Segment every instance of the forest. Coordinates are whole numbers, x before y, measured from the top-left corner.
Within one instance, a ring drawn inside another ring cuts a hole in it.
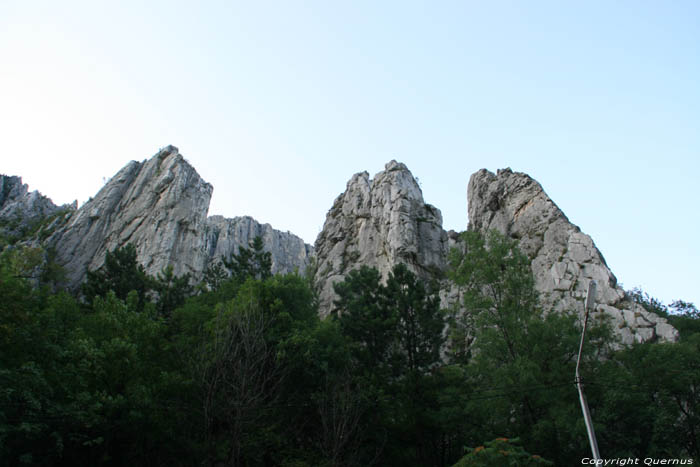
[[[102,269],[89,273],[80,291],[65,291],[60,267],[51,261],[51,251],[9,244],[0,255],[0,465],[73,466],[428,466],[578,465],[591,454],[574,378],[581,331],[578,310],[552,314],[540,307],[529,262],[514,242],[493,231],[486,235],[466,231],[462,249],[452,251],[446,277],[460,289],[460,306],[443,310],[435,283],[423,281],[403,265],[397,265],[384,281],[376,269],[361,267],[336,284],[336,314],[320,318],[310,274],[271,275],[271,260],[258,239],[208,270],[200,284],[187,275],[176,277],[170,267],[151,278],[138,263],[132,245],[107,253]],[[678,300],[668,306],[636,289],[628,297],[666,319],[681,332],[679,343],[654,342],[621,347],[609,322],[597,317],[588,330],[580,369],[602,457],[700,459],[700,314],[693,304]]]

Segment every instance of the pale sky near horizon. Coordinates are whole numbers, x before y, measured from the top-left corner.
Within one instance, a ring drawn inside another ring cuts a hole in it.
[[[249,215],[278,229],[292,232],[313,243],[334,200],[354,173],[367,170],[373,176],[392,158],[402,162],[419,178],[426,201],[441,209],[446,229],[463,230],[467,227],[466,188],[470,173],[508,167],[534,176],[571,221],[592,237],[620,282],[628,289],[638,286],[667,303],[678,298],[700,304],[697,179],[700,167],[700,1],[606,1],[574,2],[545,1],[375,2],[320,1],[202,2],[166,1],[0,1],[0,173],[17,176],[58,203],[85,201],[128,161],[145,159],[172,143],[215,189],[209,214]]]

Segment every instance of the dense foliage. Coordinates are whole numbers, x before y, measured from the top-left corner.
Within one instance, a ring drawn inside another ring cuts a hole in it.
[[[299,275],[271,275],[269,257],[258,240],[209,270],[202,284],[193,284],[189,276],[176,277],[171,267],[150,278],[138,264],[132,246],[108,252],[103,269],[90,274],[79,296],[60,291],[60,273],[45,252],[16,246],[0,254],[0,465],[149,465],[323,466],[576,465],[590,454],[573,378],[579,339],[578,312],[554,314],[540,308],[528,262],[511,241],[493,232],[485,237],[467,232],[461,248],[452,252],[450,279],[459,287],[463,311],[441,309],[436,285],[423,282],[403,264],[395,267],[383,281],[376,269],[361,267],[337,285],[336,315],[320,320],[311,281]],[[698,312],[692,304],[678,301],[668,308],[637,290],[631,297],[647,308],[666,315],[682,332],[677,344],[644,344],[618,350],[606,322],[595,323],[585,347],[582,373],[603,457],[700,457],[700,337]]]

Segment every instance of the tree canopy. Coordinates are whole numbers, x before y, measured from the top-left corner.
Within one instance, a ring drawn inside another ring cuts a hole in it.
[[[459,306],[442,310],[437,285],[400,263],[384,276],[368,266],[350,272],[336,287],[336,315],[322,321],[318,316],[316,293],[308,276],[270,274],[270,261],[259,242],[240,250],[229,262],[232,271],[217,275],[215,282],[195,284],[189,275],[176,276],[171,267],[150,278],[136,261],[135,249],[129,245],[106,254],[104,268],[89,275],[80,297],[57,289],[58,268],[46,262],[46,251],[18,247],[0,252],[0,465],[169,465],[324,466],[577,465],[590,453],[573,379],[580,334],[577,310],[556,314],[540,307],[528,261],[513,241],[493,232],[484,237],[469,231],[452,254],[448,281],[458,290]],[[644,343],[622,348],[614,339],[605,321],[594,326],[586,344],[582,372],[601,453],[605,457],[700,458],[700,400],[700,318],[694,305],[680,300],[667,306],[639,291],[634,300],[665,315],[682,331],[679,343]]]

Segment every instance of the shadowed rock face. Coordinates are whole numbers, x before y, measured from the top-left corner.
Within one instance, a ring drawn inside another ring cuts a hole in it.
[[[32,223],[46,218],[59,211],[66,211],[75,210],[76,205],[57,206],[48,198],[37,191],[29,192],[28,185],[22,183],[21,177],[0,175],[0,219],[8,223],[12,223],[12,227],[4,226],[5,234],[14,235],[29,227]]]
[[[305,243],[302,239],[288,232],[282,232],[275,229],[269,224],[260,224],[250,216],[236,217],[231,219],[220,216],[212,216],[207,219],[206,247],[208,263],[219,261],[222,257],[229,258],[231,254],[237,252],[240,246],[248,247],[256,236],[261,236],[266,250],[272,252],[272,273],[288,273],[297,270],[303,273],[313,253],[313,248]]]
[[[640,306],[628,300],[592,239],[573,224],[547,195],[538,182],[525,174],[506,169],[493,173],[483,169],[471,176],[468,187],[469,229],[484,233],[493,229],[518,240],[521,249],[530,259],[538,290],[544,307],[556,311],[570,310],[581,311],[590,279],[597,281],[597,311],[612,317],[614,330],[626,344],[658,339],[666,341],[677,341],[678,333],[665,319],[645,310]]]
[[[84,278],[87,269],[94,270],[103,264],[106,252],[130,243],[136,247],[138,260],[149,274],[155,275],[168,265],[173,265],[175,275],[191,273],[195,279],[200,279],[206,267],[222,255],[228,256],[240,246],[247,246],[257,234],[264,238],[265,249],[271,252],[274,272],[289,272],[296,268],[303,270],[312,249],[296,236],[276,231],[269,225],[261,225],[251,218],[226,219],[220,216],[206,217],[213,189],[179,153],[177,147],[167,146],[146,162],[132,161],[117,173],[91,200],[86,203],[58,230],[48,239],[48,243],[56,248],[58,262],[66,268],[70,286],[76,288]]]
[[[438,209],[424,202],[421,190],[417,182],[405,165],[392,160],[371,180],[367,172],[355,174],[347,184],[346,191],[337,198],[328,212],[324,226],[315,243],[316,267],[315,282],[320,292],[320,310],[323,315],[331,313],[336,296],[333,290],[333,284],[344,279],[348,272],[363,265],[377,268],[384,279],[396,263],[404,263],[420,277],[431,278],[438,272],[444,270],[447,251],[447,234],[442,228],[442,216]]]

